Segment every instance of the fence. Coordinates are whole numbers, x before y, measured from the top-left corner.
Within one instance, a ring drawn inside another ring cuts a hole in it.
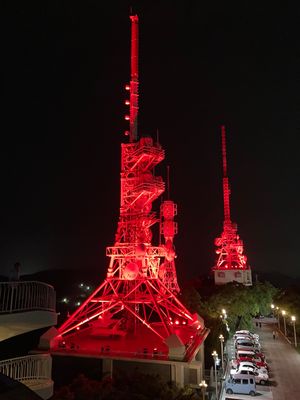
[[[5,375],[13,379],[21,382],[25,384],[33,381],[39,383],[39,381],[47,381],[51,380],[52,357],[48,354],[38,354],[36,355],[30,355],[12,359],[4,360],[0,361],[0,372]]]
[[[22,282],[4,282],[0,283],[0,314],[35,310],[43,310],[55,312],[55,307],[56,297],[54,288],[47,284],[35,281],[26,281]]]

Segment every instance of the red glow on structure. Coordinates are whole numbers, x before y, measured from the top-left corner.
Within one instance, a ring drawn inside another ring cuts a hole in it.
[[[208,333],[201,318],[197,314],[192,315],[176,297],[179,290],[176,273],[175,262],[176,255],[173,241],[177,231],[177,223],[173,220],[177,214],[177,205],[169,199],[161,202],[159,218],[152,209],[152,204],[165,191],[165,185],[161,177],[155,175],[155,168],[164,158],[164,151],[159,143],[148,136],[137,138],[138,90],[138,16],[131,16],[131,72],[130,95],[130,116],[125,118],[130,121],[129,143],[122,143],[121,152],[120,215],[114,245],[106,248],[106,255],[110,259],[105,280],[59,329],[59,333],[67,343],[76,343],[76,351],[87,354],[103,352],[128,357],[129,352],[131,357],[137,356],[138,348],[142,346],[147,349],[159,349],[162,357],[166,358],[170,357],[170,350],[167,344],[169,338],[176,335],[183,348],[182,360],[191,360]],[[152,245],[152,227],[159,223],[160,243],[156,246]]]
[[[222,151],[223,173],[223,190],[224,212],[224,218],[223,231],[220,237],[215,239],[216,253],[218,255],[217,262],[213,269],[215,271],[222,271],[239,270],[244,271],[251,269],[247,263],[247,257],[243,254],[244,248],[243,242],[237,233],[237,225],[231,221],[230,212],[230,191],[229,182],[227,174],[227,164],[226,141],[226,135],[225,128],[223,125],[221,129],[222,139]]]
[[[131,22],[131,77],[129,89],[125,88],[130,91],[130,100],[128,105],[130,106],[130,115],[129,122],[130,120],[129,138],[130,142],[136,141],[138,136],[137,128],[138,118],[138,96],[139,98],[138,90],[139,82],[138,59],[138,52],[139,30],[138,17],[139,16],[135,15],[130,16]]]

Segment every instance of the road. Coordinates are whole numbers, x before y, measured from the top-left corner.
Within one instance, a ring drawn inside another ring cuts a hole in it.
[[[257,327],[253,330],[260,335],[260,342],[267,361],[270,367],[270,381],[268,386],[257,385],[257,396],[261,400],[296,400],[300,399],[300,355],[289,342],[285,338],[282,332],[278,331],[278,327],[274,320],[265,318],[258,321],[261,322],[261,328]],[[250,399],[250,396],[236,395],[234,396],[225,394],[223,390],[219,400],[236,399]],[[234,351],[232,341],[229,341],[227,349],[230,358]],[[274,341],[272,333],[274,329],[279,333]]]

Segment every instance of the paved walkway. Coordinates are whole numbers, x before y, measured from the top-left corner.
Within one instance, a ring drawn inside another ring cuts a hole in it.
[[[278,332],[278,326],[272,319],[262,319],[258,322],[262,324],[261,328],[255,326],[255,331],[260,335],[260,339],[263,351],[265,353],[267,361],[270,367],[270,384],[273,394],[273,400],[300,400],[300,355],[291,344],[287,342],[284,336],[281,332]],[[279,333],[274,341],[272,333],[274,329]]]

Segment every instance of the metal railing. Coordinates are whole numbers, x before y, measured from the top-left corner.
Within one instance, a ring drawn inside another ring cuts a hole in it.
[[[51,380],[51,376],[52,360],[50,354],[39,354],[35,355],[31,355],[10,359],[0,361],[0,372],[5,375],[24,384],[28,386],[32,386],[43,383],[43,381],[47,381]]]
[[[52,286],[42,282],[34,281],[18,281],[14,282],[0,282],[0,314],[36,310],[55,311],[56,296],[54,288]]]

